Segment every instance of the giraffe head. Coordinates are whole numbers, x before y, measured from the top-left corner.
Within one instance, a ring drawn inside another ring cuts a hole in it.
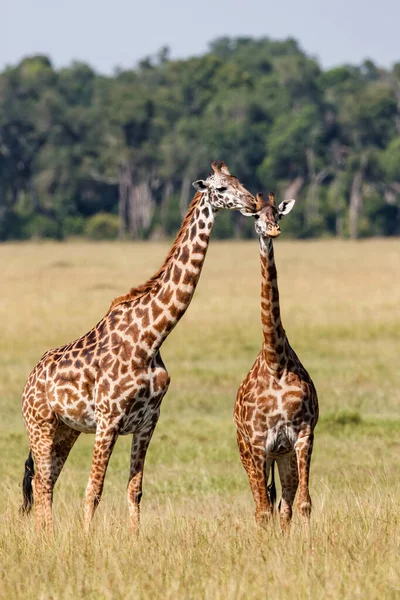
[[[271,192],[269,192],[267,201],[264,200],[261,193],[258,193],[256,199],[259,213],[258,211],[254,216],[256,220],[255,227],[257,234],[266,237],[275,238],[279,236],[281,232],[279,224],[280,219],[291,211],[295,203],[295,199],[285,200],[277,207],[275,203],[275,195]]]
[[[247,190],[244,187],[235,176],[231,175],[228,168],[223,161],[212,161],[211,166],[214,172],[205,180],[198,180],[192,183],[195,189],[201,192],[208,192],[210,203],[214,210],[225,209],[237,209],[246,215],[251,215],[255,213],[257,209],[256,198]]]

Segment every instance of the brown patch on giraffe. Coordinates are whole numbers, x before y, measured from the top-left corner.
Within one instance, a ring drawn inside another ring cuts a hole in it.
[[[183,291],[179,289],[176,292],[176,297],[178,301],[186,305],[189,301],[192,295],[192,293],[190,292]]]
[[[149,348],[151,348],[156,340],[158,339],[158,337],[153,331],[149,330],[145,332],[141,335],[141,340],[145,342]]]
[[[100,396],[103,395],[108,395],[110,391],[110,383],[108,379],[107,378],[103,378],[99,384],[98,387],[98,393]]]
[[[85,413],[87,408],[87,404],[83,401],[79,401],[76,407],[69,408],[67,415],[73,419],[78,419],[81,417],[82,413]]]
[[[119,348],[119,355],[122,361],[126,362],[130,362],[133,352],[133,347],[127,340],[123,341]]]
[[[112,392],[110,396],[110,400],[117,399],[125,395],[125,393],[133,388],[133,384],[131,376],[128,375],[122,378],[115,384]]]
[[[60,368],[64,368],[72,366],[73,360],[67,355],[64,359],[60,361]]]
[[[96,344],[97,340],[96,332],[97,331],[93,330],[86,335],[86,343],[87,347],[89,347],[95,344]]]
[[[173,304],[169,307],[169,311],[171,315],[172,318],[175,319],[178,317],[181,311],[181,309],[177,306]]]
[[[282,390],[282,386],[275,380],[277,379],[272,379],[272,389],[279,391]]]
[[[194,286],[196,283],[198,277],[198,273],[187,270],[184,275],[182,282],[185,285],[189,285]]]
[[[186,245],[181,249],[179,258],[182,264],[185,265],[186,265],[190,257],[189,247]]]
[[[139,346],[138,346],[135,351],[135,356],[139,364],[141,364],[147,361],[149,354],[148,356],[148,351],[143,348]]]
[[[162,303],[166,305],[170,303],[173,296],[174,291],[168,286],[168,287],[162,289],[158,295],[157,296],[158,300]]]
[[[192,258],[191,263],[191,265],[195,268],[199,270],[201,269],[203,263],[203,259],[196,259]]]
[[[119,360],[114,358],[113,364],[111,368],[108,369],[110,377],[111,377],[112,381],[116,381],[119,375],[119,370],[120,364]]]
[[[101,369],[104,371],[108,371],[108,370],[115,360],[111,353],[105,354],[107,355],[102,356],[100,363]]]
[[[272,308],[272,312],[275,323],[277,322],[280,317],[280,311],[279,306],[276,306]]]
[[[175,284],[178,284],[180,280],[180,278],[182,274],[182,269],[180,268],[175,264],[173,269],[172,278]]]
[[[139,338],[140,330],[137,324],[135,323],[133,323],[127,328],[126,333],[127,335],[132,338],[132,341],[136,343],[137,342]]]
[[[192,250],[193,254],[203,254],[205,250],[204,246],[203,246],[199,243],[197,242],[192,245]]]
[[[165,372],[162,372],[157,375],[153,381],[153,387],[155,392],[157,392],[162,389],[163,389],[169,385],[170,379],[169,375]]]
[[[114,351],[118,352],[118,349],[117,349],[123,341],[123,339],[118,333],[114,332],[111,335],[111,346]]]
[[[190,229],[190,240],[192,241],[196,238],[197,234],[197,227],[194,223]]]
[[[123,314],[122,318],[118,326],[118,331],[125,332],[126,330],[129,326],[131,322],[131,318],[130,311],[126,310],[125,310]],[[103,337],[104,335],[105,331],[104,333],[103,331]]]
[[[265,396],[262,396],[262,402],[264,407],[267,407],[268,412],[273,412],[277,410],[278,410],[278,400],[276,396],[272,394],[269,394]]]
[[[158,305],[156,301],[153,301],[151,305],[152,311],[152,316],[155,321],[161,313],[162,315],[162,313],[164,309]]]
[[[172,329],[172,325],[171,320],[164,316],[155,323],[153,325],[154,329],[156,329],[159,333],[163,333],[168,332],[171,327]]]
[[[94,354],[93,349],[92,351],[88,349],[84,349],[81,354],[82,359],[89,365],[91,364],[93,360]]]
[[[282,422],[282,415],[280,414],[268,414],[266,415],[267,421],[267,427],[270,429],[274,428],[281,420]]]
[[[259,429],[263,426],[265,426],[266,420],[266,415],[263,413],[259,411],[256,411],[256,413],[253,419],[254,428]]]

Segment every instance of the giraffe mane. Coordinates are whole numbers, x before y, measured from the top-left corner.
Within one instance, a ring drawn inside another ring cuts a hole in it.
[[[117,297],[112,301],[107,314],[108,314],[117,306],[129,302],[138,298],[153,290],[159,282],[161,277],[166,271],[188,228],[193,214],[198,205],[203,193],[201,192],[197,192],[192,200],[175,240],[168,254],[159,270],[145,283],[131,289],[127,294]]]

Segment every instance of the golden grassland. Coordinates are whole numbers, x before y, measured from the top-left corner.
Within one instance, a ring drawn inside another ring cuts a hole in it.
[[[162,353],[172,380],[148,454],[145,473],[141,536],[132,540],[128,534],[125,495],[129,464],[130,437],[119,438],[107,473],[105,491],[89,538],[81,532],[82,499],[90,467],[93,436],[80,436],[55,489],[55,537],[51,540],[34,535],[33,519],[20,519],[21,479],[28,446],[20,412],[20,397],[27,375],[44,350],[71,341],[87,331],[103,316],[112,298],[147,279],[160,265],[168,249],[168,244],[76,243],[9,244],[0,246],[1,281],[0,316],[0,598],[170,599],[400,598],[400,240],[291,242],[280,239],[275,243],[283,321],[291,343],[312,375],[319,393],[321,416],[317,429],[311,476],[313,506],[311,538],[305,539],[295,513],[291,536],[283,539],[277,526],[258,531],[253,522],[253,505],[246,475],[239,461],[232,418],[236,390],[254,360],[261,343],[259,296],[260,279],[257,242],[212,242],[196,295],[186,315],[165,344]]]

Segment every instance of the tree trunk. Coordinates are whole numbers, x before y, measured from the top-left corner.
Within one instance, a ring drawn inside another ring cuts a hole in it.
[[[349,231],[351,239],[357,239],[358,236],[359,218],[362,206],[362,196],[361,191],[363,180],[363,172],[361,168],[356,172],[353,180],[351,188],[350,198],[349,217]]]
[[[128,231],[129,225],[128,207],[129,203],[129,198],[131,194],[132,184],[132,179],[129,165],[125,163],[120,165],[119,178],[119,199],[118,203],[119,221],[119,238],[122,239],[126,237]]]
[[[319,216],[318,190],[323,181],[329,174],[329,169],[323,169],[318,172],[315,171],[314,166],[314,152],[309,148],[306,152],[310,183],[305,204],[306,205],[305,216],[305,223],[309,228],[314,223],[315,223]]]
[[[160,210],[160,221],[161,219],[160,225],[161,233],[165,236],[167,232],[166,229],[166,223],[168,215],[169,203],[171,197],[173,193],[173,184],[171,181],[167,181],[164,187],[162,200]]]
[[[179,202],[181,216],[182,220],[184,218],[187,212],[189,201],[189,194],[190,190],[191,182],[190,178],[187,176],[185,176],[182,181],[180,200],[180,204]]]
[[[154,201],[149,183],[145,181],[144,181],[132,186],[130,195],[129,196],[129,205],[128,209],[129,215],[129,233],[132,238],[135,238],[145,231],[148,230],[151,224],[154,212]]]
[[[302,176],[298,176],[287,186],[284,192],[284,199],[289,199],[296,198],[297,195],[302,187],[304,183],[304,177]]]

